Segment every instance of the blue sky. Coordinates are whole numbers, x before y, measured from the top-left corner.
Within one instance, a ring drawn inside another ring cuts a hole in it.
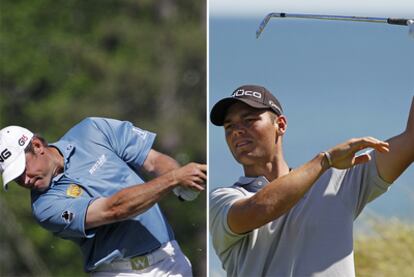
[[[284,141],[285,157],[291,167],[296,167],[311,159],[316,154],[350,138],[369,135],[382,139],[390,138],[404,130],[412,97],[414,96],[414,39],[408,35],[408,28],[383,24],[323,21],[311,20],[272,19],[259,39],[255,39],[255,31],[263,17],[269,12],[287,12],[392,17],[414,17],[414,1],[375,1],[364,1],[365,5],[339,1],[290,1],[256,1],[215,1],[209,1],[209,110],[219,99],[229,96],[237,86],[248,83],[264,85],[278,97],[282,104],[288,119],[288,129]],[[414,220],[414,169],[412,165],[386,194],[367,207],[362,216],[375,214],[384,217],[397,217],[407,220]],[[241,167],[235,162],[227,148],[222,128],[209,124],[209,188],[231,185],[242,173]],[[223,274],[213,250],[210,248],[210,276],[219,276]]]

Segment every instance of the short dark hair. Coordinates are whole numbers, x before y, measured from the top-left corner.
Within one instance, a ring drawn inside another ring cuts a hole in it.
[[[38,134],[34,134],[32,139],[26,147],[25,149],[25,153],[34,153],[34,150],[32,142],[33,138],[36,138],[40,140],[43,146],[47,147],[48,145],[48,144],[45,138],[44,138]]]

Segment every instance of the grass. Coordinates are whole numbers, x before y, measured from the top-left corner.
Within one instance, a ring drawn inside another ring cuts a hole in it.
[[[370,225],[371,229],[369,234],[362,235],[362,234],[356,236],[354,251],[355,255],[355,259],[356,275],[360,277],[369,277],[373,276],[377,277],[388,276],[414,276],[414,224],[408,223],[393,219],[385,221],[373,221]]]

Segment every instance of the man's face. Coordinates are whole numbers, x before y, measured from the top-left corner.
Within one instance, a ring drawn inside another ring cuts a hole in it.
[[[53,176],[53,172],[51,160],[45,153],[38,149],[36,149],[34,154],[31,152],[25,153],[26,157],[26,168],[22,175],[19,176],[15,181],[21,186],[26,188],[40,191],[44,191],[49,187],[51,180]]]
[[[234,103],[228,110],[223,124],[225,131],[226,141],[235,159],[244,166],[256,164],[258,162],[269,162],[275,154],[276,148],[277,125],[271,117],[269,111],[259,109],[255,109],[243,103]]]

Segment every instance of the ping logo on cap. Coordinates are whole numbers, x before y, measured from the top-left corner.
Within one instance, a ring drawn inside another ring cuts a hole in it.
[[[248,90],[241,89],[237,89],[239,90],[234,91],[232,95],[234,97],[248,96],[252,96],[256,98],[260,99],[262,98],[262,94],[260,92]]]
[[[0,154],[0,162],[3,162],[9,158],[12,154],[7,148],[3,150]]]

